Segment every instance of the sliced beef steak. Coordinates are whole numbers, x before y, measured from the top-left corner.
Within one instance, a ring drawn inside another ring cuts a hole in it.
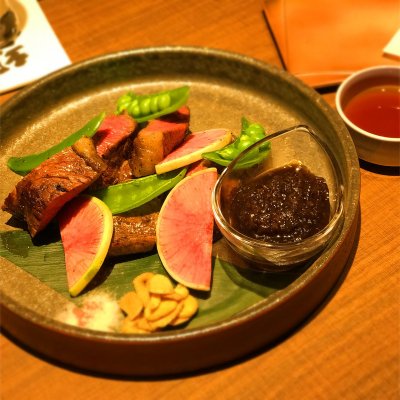
[[[158,215],[158,211],[144,216],[128,216],[119,215],[113,216],[114,224],[114,234],[108,254],[111,256],[117,256],[131,254],[142,253],[150,251],[155,247],[156,241],[156,226]]]
[[[188,129],[190,116],[189,107],[183,106],[178,111],[157,119],[150,121],[147,126],[138,133],[133,142],[133,151],[129,162],[134,177],[141,177],[155,173],[155,165],[160,162],[183,141]]]
[[[132,152],[132,136],[138,124],[128,115],[122,115],[117,115],[107,116],[93,138],[98,154],[107,162],[107,167],[93,186],[93,189],[97,189],[120,183],[132,178],[132,172],[128,160]]]
[[[116,256],[146,252],[150,251],[156,246],[156,225],[161,203],[160,199],[156,199],[143,206],[126,213],[113,216],[114,230],[113,237],[108,254],[111,256]]]
[[[21,180],[5,200],[2,209],[21,219],[26,221],[30,233],[32,237],[45,228],[65,203],[83,191],[97,179],[107,166],[98,155],[91,139],[84,136],[72,146],[53,156],[39,165]]]
[[[106,116],[93,138],[94,143],[98,154],[105,159],[109,158],[112,152],[118,148],[122,142],[124,142],[134,131],[137,125],[136,121],[127,114],[120,115],[110,115]]]

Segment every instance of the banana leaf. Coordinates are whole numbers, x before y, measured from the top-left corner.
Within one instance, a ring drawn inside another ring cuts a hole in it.
[[[88,295],[93,289],[104,290],[118,298],[128,291],[132,290],[132,282],[133,278],[143,272],[148,271],[168,275],[164,269],[156,251],[151,253],[113,258],[107,258],[101,269],[82,295],[74,298],[69,295],[65,268],[63,248],[57,231],[49,229],[46,235],[33,242],[29,234],[23,230],[4,231],[0,233],[0,255],[40,281],[70,301],[79,305],[84,297]],[[193,327],[199,327],[220,322],[236,314],[241,312],[277,291],[286,287],[301,274],[301,270],[286,273],[274,274],[267,274],[240,268],[217,256],[213,258],[213,275],[212,288],[210,292],[191,291],[193,295],[199,299],[199,311],[197,315],[188,326]]]

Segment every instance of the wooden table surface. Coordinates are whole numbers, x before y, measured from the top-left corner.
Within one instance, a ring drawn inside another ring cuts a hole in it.
[[[24,399],[177,399],[400,399],[399,379],[400,347],[399,264],[399,177],[396,171],[361,163],[361,213],[359,236],[344,275],[326,302],[298,329],[276,345],[231,365],[204,373],[167,379],[143,380],[118,379],[85,374],[50,363],[31,353],[4,334],[0,340],[0,397],[5,400]],[[72,61],[76,62],[109,52],[155,45],[199,45],[241,53],[280,67],[280,61],[262,14],[262,0],[199,0],[186,3],[176,0],[131,1],[65,0],[41,0],[41,6]],[[335,93],[328,93],[323,95],[332,106]],[[10,93],[0,97],[1,104],[15,93]]]

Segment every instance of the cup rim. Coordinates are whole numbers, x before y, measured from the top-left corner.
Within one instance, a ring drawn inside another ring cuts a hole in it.
[[[336,93],[335,100],[336,109],[340,116],[346,124],[352,129],[358,133],[372,139],[390,143],[400,143],[400,138],[393,138],[384,136],[377,134],[372,133],[361,128],[357,125],[352,122],[346,115],[342,107],[343,94],[353,83],[362,81],[364,77],[368,77],[371,72],[377,72],[381,71],[386,72],[389,70],[393,70],[399,72],[399,81],[400,79],[400,66],[384,65],[380,66],[375,66],[366,68],[355,72],[349,76],[340,84]]]

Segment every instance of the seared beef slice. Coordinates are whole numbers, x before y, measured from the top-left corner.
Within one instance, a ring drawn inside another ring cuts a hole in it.
[[[53,156],[45,161],[23,178],[5,200],[2,209],[12,214],[18,218],[26,221],[30,233],[32,237],[45,228],[65,203],[80,193],[97,179],[106,166],[103,160],[98,155],[91,139],[83,137],[72,146]]]
[[[117,215],[113,216],[114,232],[108,255],[115,256],[139,253],[151,251],[155,247],[156,241],[156,225],[158,216],[158,212],[147,214],[141,216]]]
[[[106,160],[111,154],[122,142],[128,138],[135,129],[137,125],[136,121],[128,115],[124,114],[122,115],[110,115],[105,118],[93,138],[94,143],[98,154]]]
[[[188,107],[184,106],[177,111],[161,118],[150,121],[147,126],[138,133],[133,142],[133,152],[130,160],[130,164],[132,171],[134,177],[141,177],[155,173],[155,165],[160,162],[173,150],[182,142],[187,132],[189,124],[190,114]]]
[[[132,144],[131,137],[137,126],[136,121],[128,115],[111,115],[106,117],[93,138],[98,154],[106,161],[107,167],[93,186],[93,189],[101,188],[120,183],[132,178],[132,173],[129,165],[128,160],[132,151]]]
[[[108,255],[115,256],[147,252],[152,250],[156,244],[156,225],[162,202],[157,198],[142,206],[122,214],[113,216],[114,231]]]

